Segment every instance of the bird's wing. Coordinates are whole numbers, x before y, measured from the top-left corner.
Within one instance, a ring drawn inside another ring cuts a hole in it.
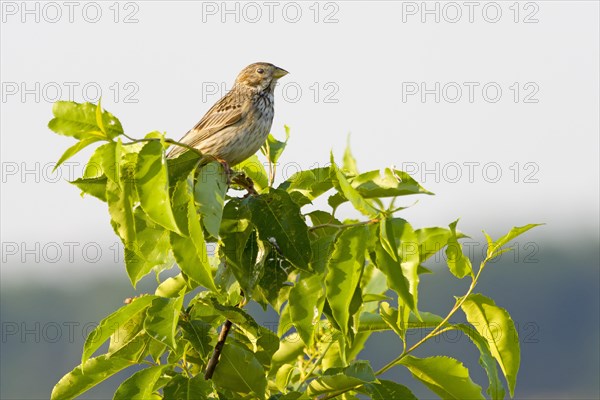
[[[242,103],[233,101],[231,96],[225,96],[216,103],[211,108],[195,126],[189,131],[184,136],[179,142],[194,147],[213,135],[226,127],[236,123],[242,118]],[[168,154],[168,158],[173,158],[186,150],[184,147],[176,146]]]

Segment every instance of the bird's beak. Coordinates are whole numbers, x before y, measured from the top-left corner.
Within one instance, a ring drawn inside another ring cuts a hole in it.
[[[273,77],[276,79],[278,79],[288,74],[288,71],[278,67],[276,67],[275,72],[274,70]]]

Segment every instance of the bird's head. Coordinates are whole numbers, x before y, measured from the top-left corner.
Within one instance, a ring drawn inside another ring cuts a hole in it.
[[[270,63],[258,62],[259,63],[254,63],[246,67],[241,71],[236,79],[236,85],[241,85],[257,91],[270,90],[272,92],[278,79],[289,73],[287,71]]]

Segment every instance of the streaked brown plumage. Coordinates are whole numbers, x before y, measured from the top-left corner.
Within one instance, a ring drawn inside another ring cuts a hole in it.
[[[231,91],[214,104],[199,122],[179,141],[197,149],[203,153],[224,161],[230,166],[234,166],[256,153],[264,143],[271,128],[274,112],[274,90],[277,80],[288,72],[269,63],[260,62],[249,65],[240,72]],[[184,147],[174,146],[168,154],[168,158],[173,158],[186,151]]]

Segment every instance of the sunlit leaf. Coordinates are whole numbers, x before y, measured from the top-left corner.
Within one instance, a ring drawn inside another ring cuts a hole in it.
[[[395,382],[387,380],[380,380],[379,383],[369,383],[364,385],[364,391],[370,395],[372,400],[389,400],[393,399],[412,400],[417,400],[414,394],[405,386]]]
[[[72,184],[78,187],[82,191],[81,194],[88,194],[93,196],[105,202],[107,201],[107,197],[106,193],[107,187],[107,177],[103,175],[96,178],[80,178],[70,182]]]
[[[250,393],[257,398],[264,398],[267,383],[263,367],[252,352],[232,341],[228,341],[227,345],[223,347],[219,362],[216,367],[212,378],[216,385],[219,387],[242,393]]]
[[[217,239],[219,233],[223,212],[225,194],[227,191],[227,177],[222,165],[217,162],[211,162],[201,168],[198,177],[194,190],[194,195],[199,208],[198,210],[202,217],[202,223],[210,235]]]
[[[171,206],[168,189],[169,185],[167,166],[164,151],[164,146],[159,140],[148,142],[139,153],[136,166],[135,175],[135,186],[139,196],[140,204],[145,213],[155,222],[168,230],[175,232],[180,233],[175,220]]]
[[[378,170],[366,172],[359,175],[352,179],[352,185],[360,195],[366,198],[371,198],[390,197],[417,194],[434,194],[425,189],[409,175],[402,171],[386,168],[382,176]]]
[[[134,213],[135,223],[135,242],[126,244],[124,251],[124,255],[127,273],[134,287],[138,281],[154,269],[163,266],[169,266],[173,264],[173,260],[170,254],[169,232],[162,227],[152,221],[143,213],[141,209],[137,208]]]
[[[374,372],[367,361],[358,361],[344,368],[335,368],[326,370],[324,374],[310,382],[307,390],[307,394],[312,397],[317,395],[350,389],[365,383],[377,382]]]
[[[520,363],[520,350],[518,336],[514,323],[506,310],[496,305],[493,300],[486,297],[480,294],[471,294],[463,303],[461,307],[469,323],[474,326],[477,331],[488,343],[491,353],[499,364],[503,373],[506,378],[510,392],[511,398],[514,394],[514,390]]]
[[[356,210],[367,216],[374,217],[378,215],[379,211],[352,186],[349,181],[340,169],[336,166],[332,154],[331,156],[331,162],[330,171],[333,184],[342,196],[342,202],[347,200],[350,201]],[[330,203],[334,209],[338,202]]]
[[[145,295],[120,308],[116,311],[101,321],[88,336],[83,347],[82,364],[86,362],[97,349],[101,347],[104,342],[109,339],[113,333],[136,315],[148,307],[157,296]]]
[[[181,235],[175,232],[170,232],[170,243],[172,247],[175,258],[180,268],[188,277],[211,290],[217,291],[213,278],[211,267],[209,263],[205,239],[200,222],[200,215],[196,212],[196,208],[191,188],[184,180],[181,184],[176,187],[176,193],[183,191],[187,191],[188,203],[185,210],[176,208],[176,219],[181,220],[177,215],[182,214],[186,211],[187,217],[185,222],[179,222],[180,225],[187,224],[185,231],[188,235]],[[185,189],[178,189],[183,185]]]
[[[330,167],[322,167],[308,170],[300,171],[294,174],[281,184],[278,188],[285,190],[290,193],[292,200],[299,205],[303,206],[310,203],[315,199],[329,190],[334,186],[330,174]]]
[[[463,364],[453,358],[442,356],[423,358],[417,358],[409,355],[404,357],[399,363],[407,367],[413,376],[418,380],[443,399],[485,399],[481,393],[481,387],[473,382],[469,376],[469,371]]]
[[[102,139],[102,138],[96,136],[93,136],[82,139],[74,145],[68,148],[63,154],[57,162],[53,170],[54,171],[67,160],[75,155],[86,147]]]
[[[289,139],[290,131],[289,126],[284,126],[286,137],[284,142],[278,140],[271,134],[269,134],[265,143],[261,149],[261,151],[268,159],[271,163],[276,164],[285,148]]]
[[[350,148],[350,136],[348,136],[346,146],[343,157],[343,171],[352,176],[355,176],[359,174],[358,172],[356,160],[353,155]]]
[[[103,355],[89,359],[84,363],[76,367],[70,372],[63,376],[55,386],[52,391],[51,400],[68,400],[76,397],[118,372],[128,367],[138,363],[147,354],[149,338],[141,332],[135,339],[130,341],[130,343],[111,355]]]
[[[153,366],[142,370],[135,373],[123,382],[117,389],[112,400],[146,400],[150,399],[154,390],[154,386],[159,378],[168,366]]]
[[[451,234],[447,241],[446,255],[447,263],[451,273],[460,279],[468,275],[473,273],[471,262],[469,258],[462,252],[462,245],[458,242],[456,232],[456,226],[459,220],[456,220],[449,225]]]
[[[213,389],[210,381],[205,380],[203,374],[199,374],[194,377],[190,378],[184,375],[177,375],[171,380],[168,383],[163,390],[165,399],[172,400],[201,400],[208,399],[208,395],[213,392]]]
[[[144,330],[154,339],[165,344],[174,350],[176,348],[175,335],[183,300],[183,296],[176,298],[155,298],[150,306],[147,310],[147,316],[144,325]]]
[[[467,335],[480,351],[480,355],[479,362],[486,372],[490,383],[487,390],[488,395],[494,400],[502,400],[505,396],[505,391],[502,383],[499,378],[495,360],[491,353],[490,348],[485,338],[478,333],[473,327],[465,324],[452,325],[452,329],[458,329]]]
[[[291,320],[305,344],[310,347],[313,342],[313,333],[316,320],[320,319],[324,302],[323,278],[320,274],[309,275],[303,273],[290,292],[289,299],[289,303]]]
[[[349,308],[351,303],[352,297],[359,282],[361,270],[364,266],[364,262],[368,229],[366,226],[356,226],[344,230],[338,237],[335,242],[335,247],[327,265],[327,270],[325,280],[326,296],[334,318],[344,335],[347,333],[348,322],[350,317]]]
[[[119,120],[107,111],[102,111],[102,117],[103,127],[106,135],[98,124],[96,117],[96,105],[89,103],[78,103],[70,101],[58,101],[54,103],[53,110],[54,118],[49,122],[48,127],[56,133],[67,136],[71,136],[80,140],[93,136],[104,137],[111,139],[119,135],[123,134],[123,129]]]
[[[487,253],[488,257],[493,254],[496,256],[498,255],[497,251],[499,250],[506,244],[517,237],[531,229],[537,226],[544,225],[542,224],[530,224],[520,227],[513,227],[508,233],[497,240],[491,245],[489,244],[490,240],[486,233],[486,237],[488,237],[488,248]]]

